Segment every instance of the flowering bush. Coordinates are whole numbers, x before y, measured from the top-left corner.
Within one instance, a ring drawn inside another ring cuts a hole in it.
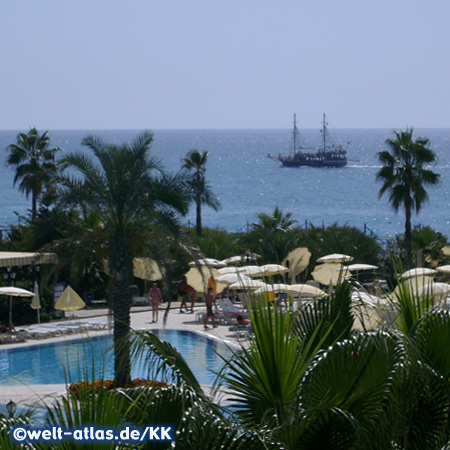
[[[69,392],[73,394],[77,397],[79,397],[80,393],[94,391],[96,392],[101,389],[105,389],[109,390],[117,388],[114,380],[106,379],[108,380],[99,379],[94,382],[86,381],[71,383],[69,386]],[[149,387],[153,387],[159,389],[167,387],[167,383],[154,380],[150,380],[141,378],[137,378],[130,381],[124,388]]]

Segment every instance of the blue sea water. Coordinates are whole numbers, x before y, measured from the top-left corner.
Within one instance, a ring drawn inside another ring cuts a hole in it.
[[[204,226],[219,227],[232,232],[240,231],[257,219],[257,213],[271,213],[277,205],[285,212],[290,212],[301,226],[307,221],[315,225],[346,224],[362,229],[366,227],[380,237],[388,237],[404,230],[404,217],[401,211],[396,215],[388,203],[387,197],[377,198],[380,185],[374,180],[379,166],[376,153],[387,148],[384,140],[393,135],[390,129],[342,129],[332,130],[333,142],[344,144],[348,151],[349,165],[344,168],[284,168],[279,162],[266,158],[268,154],[288,153],[291,143],[291,130],[154,130],[153,154],[163,161],[167,170],[176,171],[181,168],[181,160],[191,148],[210,151],[206,175],[212,188],[221,201],[222,209],[218,212],[204,207],[203,214]],[[414,137],[424,136],[430,140],[430,146],[437,154],[439,162],[431,168],[442,176],[439,186],[428,188],[430,201],[417,216],[413,216],[413,224],[429,225],[450,237],[450,129],[415,129]],[[0,187],[2,194],[0,205],[0,225],[18,224],[18,215],[25,215],[31,203],[13,185],[14,169],[0,164]],[[137,137],[139,130],[73,130],[69,131],[49,130],[53,145],[62,147],[65,153],[82,148],[80,143],[83,137],[93,134],[111,143],[121,143]],[[318,130],[305,130],[301,132],[303,146],[318,146],[321,138]],[[0,131],[0,149],[6,158],[5,148],[16,139],[17,131]],[[195,223],[194,207],[184,219],[183,223]]]

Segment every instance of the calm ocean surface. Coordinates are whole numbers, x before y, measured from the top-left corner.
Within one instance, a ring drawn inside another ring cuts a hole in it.
[[[210,227],[218,227],[234,232],[244,230],[246,225],[256,221],[256,215],[262,212],[271,213],[277,204],[284,212],[290,212],[302,226],[306,220],[316,225],[347,224],[363,229],[365,225],[379,237],[386,237],[404,230],[404,218],[402,213],[395,214],[388,204],[387,197],[378,200],[380,184],[375,182],[375,176],[379,166],[376,153],[386,148],[385,139],[392,136],[392,130],[346,130],[332,130],[332,141],[345,144],[348,151],[349,165],[343,169],[325,168],[285,168],[278,162],[267,158],[268,152],[275,156],[280,152],[288,152],[291,144],[291,130],[154,130],[153,154],[163,161],[167,170],[176,171],[181,168],[181,160],[191,148],[210,151],[206,175],[214,191],[222,203],[222,209],[219,213],[205,207],[203,215],[204,225]],[[429,188],[430,201],[417,216],[413,216],[413,224],[429,225],[450,237],[450,129],[415,129],[414,137],[424,136],[430,139],[430,147],[438,154],[438,163],[431,168],[442,176],[438,187]],[[0,148],[3,153],[0,169],[0,187],[2,195],[0,206],[0,225],[18,224],[18,215],[25,215],[31,203],[13,186],[14,168],[5,168],[6,147],[16,140],[17,131],[0,131]],[[119,143],[133,139],[140,132],[135,130],[96,131],[74,130],[70,131],[50,130],[51,146],[61,146],[65,152],[81,149],[80,140],[87,135],[94,134],[111,143]],[[318,146],[320,139],[319,130],[303,130],[300,135],[304,146]],[[194,207],[183,223],[195,223]]]

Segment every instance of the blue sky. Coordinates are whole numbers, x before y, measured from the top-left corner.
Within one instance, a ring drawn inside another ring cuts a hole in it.
[[[43,129],[134,129],[289,128],[295,112],[301,128],[319,127],[323,111],[336,128],[359,128],[450,127],[450,2],[446,0],[278,0],[126,0],[84,0],[72,1],[50,0],[6,0],[1,3],[0,54],[1,73],[0,94],[0,129],[26,129],[33,126]]]

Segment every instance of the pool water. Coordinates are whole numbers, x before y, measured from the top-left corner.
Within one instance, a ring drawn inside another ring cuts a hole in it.
[[[98,337],[79,339],[56,343],[20,347],[8,350],[0,350],[0,385],[35,384],[58,384],[92,378],[93,369],[96,378],[113,379],[112,335]],[[191,332],[176,330],[158,330],[156,333],[160,339],[171,343],[182,355],[201,384],[212,385],[215,377],[213,371],[219,371],[223,363],[217,353],[225,357],[230,357],[232,353],[225,345]],[[131,378],[144,377],[143,370],[133,365]]]

